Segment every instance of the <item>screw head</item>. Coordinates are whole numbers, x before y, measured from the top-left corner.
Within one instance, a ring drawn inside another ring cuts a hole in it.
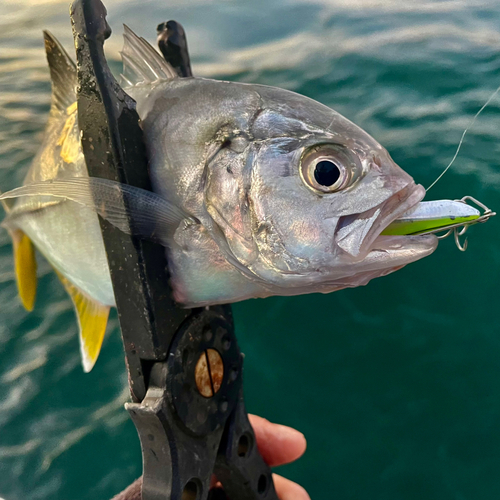
[[[203,397],[209,398],[214,396],[220,389],[224,375],[224,366],[222,358],[218,351],[214,349],[206,349],[200,356],[195,368],[195,378],[197,389]]]

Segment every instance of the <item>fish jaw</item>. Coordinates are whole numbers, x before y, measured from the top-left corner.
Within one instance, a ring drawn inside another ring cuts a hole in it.
[[[364,259],[356,268],[356,272],[350,276],[347,272],[344,276],[329,280],[327,279],[317,285],[313,291],[321,293],[329,293],[344,289],[367,285],[373,279],[388,275],[403,268],[408,264],[415,262],[433,253],[438,246],[438,239],[433,235],[425,235],[423,236],[383,236],[376,238],[373,247]],[[298,295],[306,293],[303,288],[293,289],[283,295]]]
[[[359,247],[349,248],[344,245],[344,254],[340,260],[345,262],[344,275],[335,281],[335,285],[339,285],[343,288],[360,286],[368,283],[371,279],[389,274],[407,265],[430,255],[436,250],[438,243],[438,238],[434,235],[385,235],[386,229],[403,215],[417,207],[425,195],[425,190],[422,186],[413,183],[388,199],[382,206],[377,208],[379,214],[372,226]],[[351,265],[354,272],[349,276],[349,269]],[[364,214],[359,214],[358,220],[363,220]],[[342,220],[339,220],[340,232],[342,229]],[[352,224],[356,225],[356,219]]]
[[[384,276],[402,268],[407,265],[430,255],[436,250],[438,243],[438,238],[433,235],[424,235],[420,236],[378,236],[373,243],[372,248],[362,262],[358,265],[356,274],[346,279],[345,287],[354,287],[366,284],[365,278],[369,275],[371,279]]]
[[[352,259],[356,260],[363,260],[371,249],[373,244],[379,236],[389,226],[402,215],[411,210],[418,205],[425,195],[425,189],[420,185],[415,185],[412,181],[402,189],[396,192],[380,205],[366,212],[340,218],[337,227],[335,235],[335,244]]]
[[[389,198],[383,206],[377,208],[379,215],[357,251],[351,253],[344,251],[337,263],[335,268],[330,271],[330,278],[325,277],[317,290],[323,293],[327,293],[345,288],[351,288],[365,285],[374,278],[385,276],[400,269],[408,264],[415,262],[430,255],[437,249],[438,239],[434,234],[416,235],[385,235],[383,231],[403,214],[407,213],[417,206],[425,195],[425,190],[422,186],[413,184]],[[364,214],[359,214],[358,220],[363,219]]]

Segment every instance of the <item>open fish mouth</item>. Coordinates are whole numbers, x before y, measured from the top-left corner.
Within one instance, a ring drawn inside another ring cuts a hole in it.
[[[396,234],[384,234],[385,230],[407,213],[417,208],[426,193],[424,187],[411,182],[388,198],[385,202],[365,212],[341,217],[338,222],[335,237],[335,244],[340,252],[339,260],[344,263],[342,276],[336,276],[335,285],[342,287],[354,287],[365,284],[374,278],[384,276],[431,254],[437,248],[438,240],[435,235],[424,235],[420,236]]]
[[[373,221],[358,249],[346,236],[351,234],[348,229],[352,223],[356,227],[355,219],[344,218],[339,225],[340,246],[352,258],[362,259],[358,264],[360,272],[356,273],[358,278],[375,273],[380,276],[390,273],[410,263],[429,255],[436,249],[439,239],[436,234],[445,232],[449,234],[453,231],[463,233],[468,225],[488,220],[494,213],[478,201],[470,197],[466,197],[461,200],[441,200],[422,202],[425,192],[424,187],[412,184],[394,195],[376,210],[358,215],[358,227],[362,225],[361,221]],[[483,215],[474,207],[466,203],[470,199],[486,211]],[[460,250],[466,249],[456,242]],[[350,248],[346,243],[351,243]]]
[[[398,207],[387,215],[378,225],[377,234],[369,243],[369,250],[364,260],[365,266],[372,271],[379,270],[381,276],[391,273],[409,264],[432,254],[438,246],[438,237],[433,234],[423,234],[419,235],[413,234],[412,222],[407,218],[407,214],[417,211],[422,204],[422,200],[425,195],[425,189],[419,185],[408,187],[409,192],[403,201]],[[405,223],[401,221],[406,221],[405,230],[398,231],[399,225]],[[390,211],[392,203],[390,199],[384,208]]]
[[[426,192],[422,186],[412,183],[393,195],[381,205],[364,213],[340,217],[336,233],[336,244],[342,251],[342,257],[356,265],[356,282],[364,281],[363,277],[370,278],[385,275],[431,254],[437,248],[438,238],[434,233],[443,231],[480,220],[481,214],[477,209],[461,201],[442,200],[426,202],[422,202]]]
[[[411,183],[391,196],[382,204],[366,212],[341,217],[338,223],[335,238],[336,245],[343,251],[346,259],[352,262],[360,262],[365,260],[371,251],[378,249],[397,242],[402,245],[406,240],[409,244],[413,239],[407,240],[406,235],[383,235],[384,231],[395,221],[418,205],[425,196],[425,190],[422,186]]]

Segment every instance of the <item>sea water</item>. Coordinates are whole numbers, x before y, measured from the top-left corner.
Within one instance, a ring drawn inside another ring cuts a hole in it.
[[[400,500],[499,500],[500,491],[500,329],[498,317],[500,272],[500,220],[469,229],[469,250],[460,254],[451,239],[441,242],[435,254],[392,275],[372,282],[366,287],[329,294],[247,301],[234,306],[237,336],[245,356],[245,391],[248,410],[302,430],[308,439],[308,452],[296,463],[278,471],[305,486],[313,499]],[[154,43],[156,24],[172,18],[185,25],[195,75],[279,86],[298,92],[331,106],[368,131],[388,149],[396,162],[427,187],[448,163],[469,120],[500,83],[500,4],[496,1],[457,0],[408,2],[397,0],[141,0],[107,0],[108,20],[115,32],[106,46],[113,69],[119,72],[122,22]],[[128,397],[124,357],[115,313],[96,368],[86,376],[80,366],[76,322],[70,301],[48,264],[39,258],[39,291],[35,311],[26,314],[17,299],[9,236],[0,231],[0,497],[6,500],[107,500],[141,475],[141,452],[135,430],[123,406]],[[41,31],[48,28],[72,51],[72,39],[67,2],[58,0],[0,0],[0,189],[7,190],[19,185],[41,141],[50,101],[50,85]],[[458,198],[470,194],[498,211],[500,207],[500,102],[498,98],[483,112],[468,135],[456,163],[429,194],[429,199]]]

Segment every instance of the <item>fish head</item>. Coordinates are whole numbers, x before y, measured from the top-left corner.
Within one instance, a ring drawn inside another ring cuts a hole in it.
[[[252,90],[259,95],[260,105],[250,121],[247,132],[237,130],[211,160],[205,198],[209,213],[220,231],[219,247],[226,247],[252,278],[261,281],[267,295],[275,294],[288,295],[313,292],[328,292],[367,283],[372,278],[384,275],[432,253],[438,244],[435,236],[380,236],[381,232],[394,220],[421,201],[426,191],[394,162],[385,148],[363,130],[335,111],[313,100],[289,91],[270,87],[253,86]]]
[[[435,236],[381,236],[381,232],[394,220],[421,201],[426,191],[395,163],[385,149],[366,132],[332,109],[302,95],[274,87],[197,79],[182,79],[160,86],[146,98],[135,95],[144,127],[154,190],[192,216],[197,222],[179,227],[168,245],[173,287],[177,301],[192,306],[242,300],[246,298],[331,291],[361,285],[432,253],[438,244]]]

